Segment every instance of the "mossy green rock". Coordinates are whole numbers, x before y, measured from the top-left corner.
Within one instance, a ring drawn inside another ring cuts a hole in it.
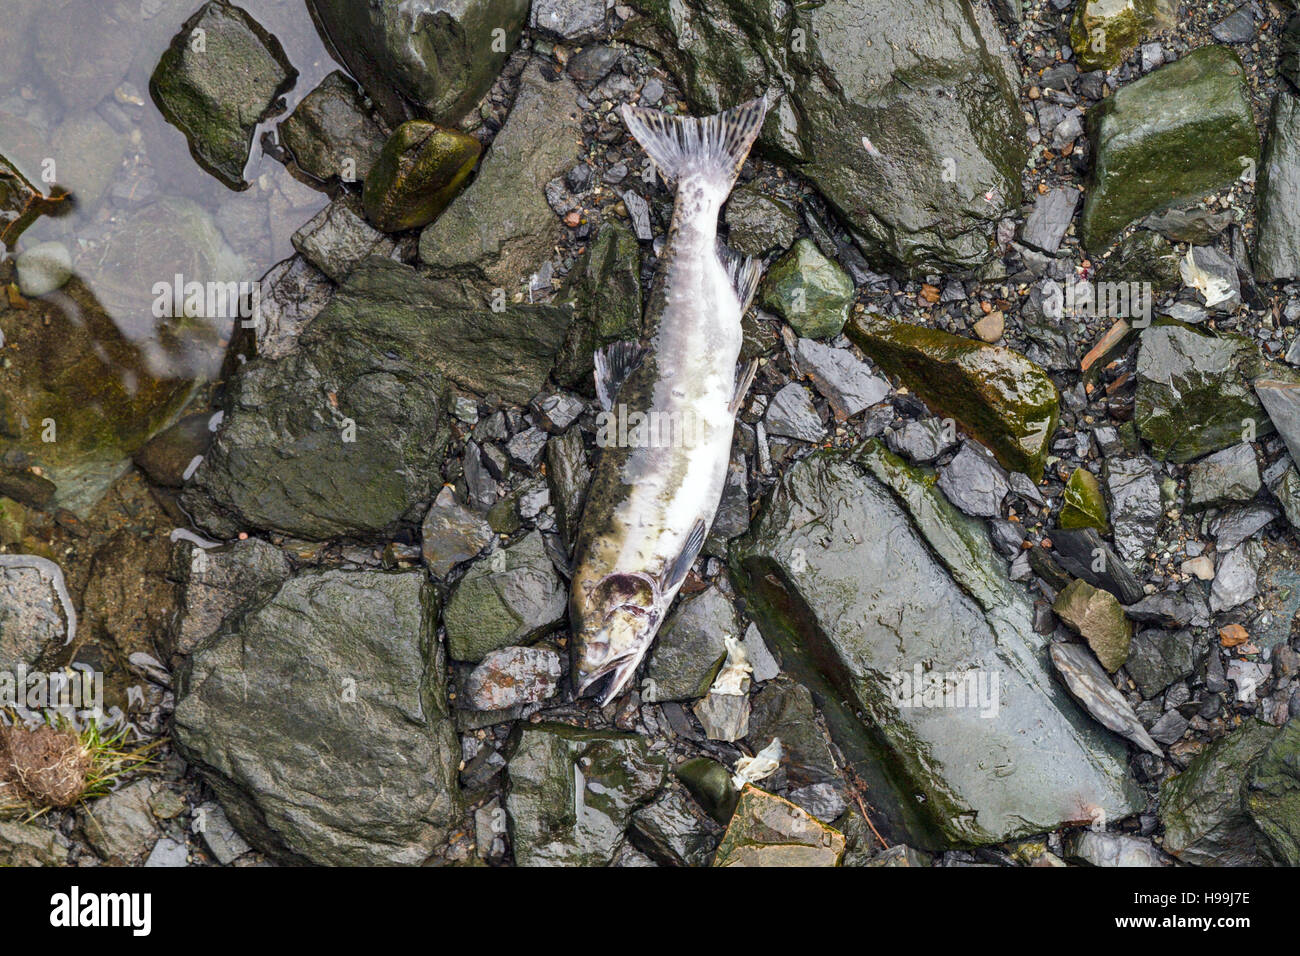
[[[1109,530],[1108,510],[1098,479],[1087,468],[1080,467],[1073,472],[1066,486],[1059,521],[1060,527],[1067,529],[1094,528],[1104,533]]]
[[[1300,866],[1300,719],[1292,718],[1266,748],[1252,770],[1247,781],[1246,808],[1264,838],[1261,845],[1266,855],[1277,865]]]
[[[447,709],[447,672],[437,644],[437,591],[421,570],[398,573],[333,570],[290,578],[273,593],[232,616],[189,659],[178,683],[175,732],[178,748],[201,772],[242,837],[281,863],[355,866],[420,865],[442,846],[462,820],[463,808],[456,774],[461,752]]]
[[[1263,359],[1251,338],[1234,334],[1210,335],[1181,324],[1164,322],[1144,330],[1138,355],[1135,421],[1141,437],[1149,443],[1157,459],[1183,463],[1249,439],[1276,431],[1258,398],[1251,383],[1262,377],[1291,383],[1300,382],[1300,374]]]
[[[1021,83],[1011,60],[1000,51],[1005,42],[987,9],[964,0],[840,0],[791,4],[778,0],[648,0],[636,6],[642,17],[629,23],[625,33],[631,41],[656,49],[682,86],[694,114],[711,114],[766,91],[781,90],[764,124],[761,144],[784,158],[834,206],[868,256],[911,274],[978,269],[993,256],[989,235],[995,222],[1019,209],[1026,152],[1024,118],[1016,96]]]
[[[511,840],[518,866],[608,866],[626,842],[625,831],[634,812],[651,800],[667,779],[667,760],[651,752],[645,740],[635,735],[586,730],[561,724],[524,725],[517,735],[508,763],[509,791],[506,801]]]
[[[1083,713],[1051,676],[1042,638],[1034,632],[1032,601],[994,556],[983,523],[959,513],[936,488],[933,473],[910,467],[874,441],[854,451],[819,451],[789,469],[766,500],[760,517],[748,534],[730,544],[731,576],[785,671],[814,693],[833,738],[872,793],[873,820],[887,840],[933,849],[994,843],[1047,830],[1088,816],[1087,807],[1102,808],[1110,820],[1128,816],[1143,805],[1121,744]],[[991,719],[976,706],[916,706],[911,692],[900,693],[899,681],[920,667],[928,674],[999,673],[998,714]]]
[[[1036,481],[1041,478],[1059,413],[1059,394],[1044,369],[1017,352],[937,330],[870,316],[851,320],[845,332],[883,371],[896,376],[938,414],[954,418],[968,433],[990,449],[1005,468],[1027,474]]]
[[[641,248],[633,232],[619,219],[604,223],[586,251],[570,273],[559,296],[559,302],[573,310],[573,320],[556,363],[554,374],[557,383],[570,388],[581,388],[587,394],[594,394],[593,372],[595,351],[616,341],[639,339],[642,329]]]
[[[455,2],[367,3],[354,0],[310,0],[309,8],[320,29],[351,74],[358,79],[392,126],[412,117],[412,111],[424,118],[449,124],[462,118],[486,93],[517,44],[528,14],[529,0],[459,0]]]
[[[846,847],[846,839],[842,833],[816,819],[790,801],[747,784],[741,793],[739,802],[714,859],[714,867],[810,867],[839,865]]]
[[[1108,591],[1096,588],[1077,578],[1061,591],[1053,605],[1053,610],[1063,622],[1083,636],[1107,672],[1114,673],[1127,659],[1132,639],[1133,626],[1115,596]]]
[[[364,181],[379,156],[384,144],[383,132],[366,107],[363,96],[353,81],[341,71],[334,71],[301,100],[290,116],[279,124],[279,139],[290,152],[298,168],[321,182],[344,181]]]
[[[732,780],[732,774],[721,763],[705,757],[697,757],[686,761],[675,768],[674,773],[711,817],[716,821],[724,825],[729,821],[735,809],[739,794]]]
[[[761,302],[764,307],[778,314],[788,322],[800,336],[815,339],[831,338],[839,333],[847,320],[854,293],[853,282],[839,265],[825,256],[811,239],[800,240],[767,271],[761,290]]]
[[[449,203],[471,172],[481,152],[481,144],[473,136],[424,121],[412,120],[399,127],[386,142],[378,159],[366,180],[363,201],[367,218],[378,228],[387,233],[423,227],[433,221]]]
[[[195,160],[233,190],[246,189],[242,171],[249,157],[257,125],[272,112],[276,99],[289,88],[298,74],[290,64],[279,41],[240,8],[215,0],[204,5],[184,24],[162,56],[149,83],[153,99],[166,119],[185,134]]]
[[[1089,133],[1096,157],[1081,219],[1083,244],[1090,250],[1102,251],[1127,224],[1172,203],[1198,198],[1235,180],[1259,158],[1259,143],[1241,61],[1233,51],[1221,46],[1206,46],[1126,86],[1089,113]]]
[[[1119,64],[1124,58],[1144,37],[1173,25],[1177,2],[1169,0],[1078,0],[1070,28],[1070,43],[1080,69],[1086,71],[1111,69]]]
[[[1217,740],[1194,758],[1183,772],[1165,781],[1160,787],[1159,818],[1165,829],[1164,848],[1184,863],[1201,866],[1247,866],[1260,864],[1260,831],[1252,820],[1246,805],[1245,782],[1252,776],[1252,766],[1278,734],[1278,729],[1248,718],[1241,728]]]

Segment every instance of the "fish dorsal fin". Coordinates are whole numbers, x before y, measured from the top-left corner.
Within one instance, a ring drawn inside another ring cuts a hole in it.
[[[737,295],[740,304],[742,316],[747,312],[755,296],[762,273],[762,263],[750,256],[743,256],[719,242],[717,248],[719,258]]]
[[[664,571],[660,581],[660,592],[667,594],[679,587],[686,577],[703,547],[707,532],[707,527],[703,519],[697,519],[689,531],[680,553]]]
[[[698,175],[729,192],[762,126],[767,107],[766,97],[760,97],[724,112],[701,118],[672,115],[653,109],[623,105],[621,114],[630,132],[654,162],[666,182],[672,184],[685,176]]]
[[[644,354],[644,349],[638,343],[620,340],[594,352],[595,376],[595,385],[599,402],[603,410],[608,411],[612,410],[614,399],[623,383],[640,362]]]

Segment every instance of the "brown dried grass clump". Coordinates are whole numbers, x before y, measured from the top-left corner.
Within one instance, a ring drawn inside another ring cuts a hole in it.
[[[0,726],[0,802],[22,802],[36,808],[65,808],[75,806],[85,793],[94,758],[75,733],[46,726],[31,730],[21,726]]]

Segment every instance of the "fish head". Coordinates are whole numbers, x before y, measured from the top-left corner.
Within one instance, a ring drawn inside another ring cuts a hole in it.
[[[606,576],[594,588],[575,587],[571,600],[571,614],[574,631],[574,682],[578,696],[603,678],[609,678],[598,699],[603,706],[621,693],[631,679],[649,648],[657,631],[664,612],[663,599],[656,582],[646,574],[620,573]]]

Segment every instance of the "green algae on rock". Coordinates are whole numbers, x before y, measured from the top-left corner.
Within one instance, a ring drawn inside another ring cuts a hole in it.
[[[1173,26],[1178,0],[1078,0],[1070,27],[1070,44],[1080,69],[1084,71],[1113,69],[1145,36]]]
[[[760,291],[760,301],[763,306],[783,317],[800,336],[815,339],[832,338],[842,330],[847,320],[854,293],[854,283],[839,265],[825,256],[811,239],[804,238],[796,242],[793,248],[768,269]]]
[[[1072,474],[1066,485],[1059,520],[1060,527],[1066,529],[1094,528],[1104,533],[1109,531],[1108,509],[1098,479],[1087,468],[1079,467]]]
[[[1223,46],[1206,46],[1118,90],[1089,113],[1089,134],[1095,150],[1092,179],[1082,213],[1081,234],[1086,249],[1100,252],[1129,223],[1170,204],[1200,196],[1228,184],[1252,169],[1259,156],[1259,140],[1252,115],[1244,68],[1237,54]]]
[[[937,489],[932,473],[908,466],[873,441],[853,452],[819,451],[793,466],[779,481],[750,532],[730,545],[731,576],[786,670],[816,694],[837,745],[871,788],[876,823],[886,837],[929,849],[986,844],[1047,830],[1103,812],[1115,820],[1140,810],[1142,799],[1128,771],[1122,745],[1086,715],[1051,676],[1028,596],[994,556],[983,523],[959,513]],[[948,676],[972,691],[964,706],[926,706],[924,683]],[[969,680],[991,681],[998,674],[997,713],[981,708]]]
[[[843,834],[813,817],[792,802],[747,784],[740,794],[739,801],[712,864],[717,867],[787,867],[838,866],[844,854],[846,841]]]
[[[1249,774],[1245,794],[1246,809],[1263,836],[1260,845],[1265,854],[1278,866],[1300,866],[1300,719],[1292,717],[1262,753]]]
[[[279,124],[279,136],[298,168],[321,182],[331,182],[337,179],[350,182],[365,180],[383,148],[384,133],[366,108],[360,91],[352,80],[341,71],[334,71],[300,101],[290,116]]]
[[[204,5],[185,23],[159,61],[149,84],[153,99],[166,119],[184,133],[196,161],[229,187],[241,191],[249,186],[242,178],[258,124],[275,110],[276,100],[290,87],[297,76],[278,41],[241,8],[215,0]]]
[[[1084,637],[1106,671],[1113,674],[1127,659],[1132,638],[1133,626],[1115,596],[1108,591],[1093,587],[1085,581],[1077,578],[1059,593],[1052,609],[1064,623]]]
[[[990,449],[1004,467],[1027,474],[1036,481],[1041,478],[1059,413],[1059,394],[1045,371],[1018,352],[929,328],[875,317],[853,318],[846,327],[846,333],[883,371],[896,376],[938,414],[952,417],[977,440]]]
[[[482,149],[478,140],[464,133],[424,121],[412,120],[402,125],[390,136],[365,181],[363,200],[367,218],[382,231],[393,232],[427,226],[445,209],[473,169]]]

